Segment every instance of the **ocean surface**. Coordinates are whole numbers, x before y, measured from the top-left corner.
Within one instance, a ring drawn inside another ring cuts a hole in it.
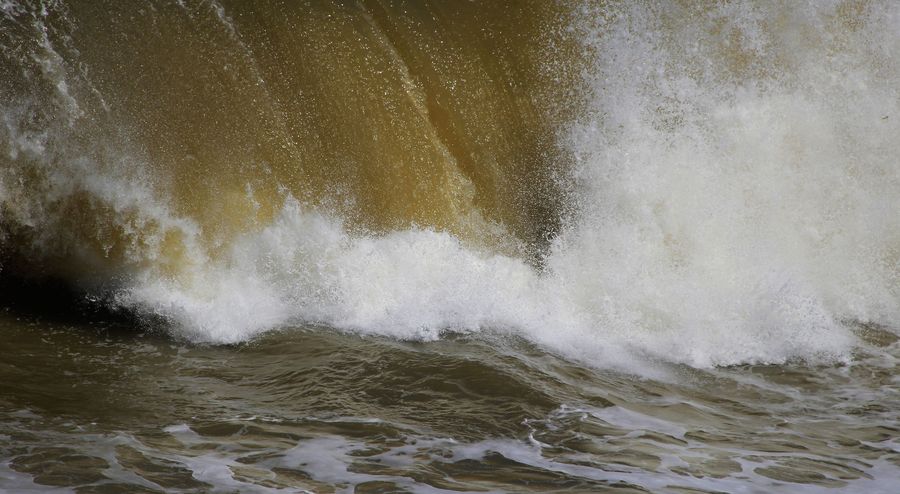
[[[527,0],[502,2],[360,0],[325,2],[0,0],[0,492],[130,493],[135,492],[410,492],[897,493],[900,484],[900,4],[891,1],[737,2]]]

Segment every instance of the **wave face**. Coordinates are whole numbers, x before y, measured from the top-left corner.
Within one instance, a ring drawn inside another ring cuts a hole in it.
[[[857,341],[850,328],[859,323],[891,326],[900,314],[900,140],[900,41],[895,34],[900,8],[893,2],[824,2],[814,6],[734,3],[691,7],[678,2],[518,3],[512,7],[431,2],[302,5],[271,3],[4,2],[0,19],[0,217],[5,277],[57,277],[114,307],[165,320],[172,332],[198,341],[239,342],[270,329],[305,323],[406,338],[436,338],[446,331],[497,331],[520,336],[569,357],[597,365],[646,371],[646,357],[701,367],[793,359],[848,359]]]

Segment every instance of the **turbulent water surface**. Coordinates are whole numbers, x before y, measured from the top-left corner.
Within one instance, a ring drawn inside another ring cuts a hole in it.
[[[0,490],[12,492],[896,492],[900,478],[900,103],[900,4],[878,0],[798,2],[389,1],[321,2],[0,0]]]

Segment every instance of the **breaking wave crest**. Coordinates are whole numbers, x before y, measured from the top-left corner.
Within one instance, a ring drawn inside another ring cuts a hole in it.
[[[524,9],[521,16],[544,15],[534,26],[489,24],[501,36],[535,41],[527,50],[490,37],[474,49],[461,42],[454,11],[439,32],[449,47],[435,48],[416,36],[420,13],[337,9],[335,24],[319,24],[300,41],[328,48],[332,57],[290,76],[307,54],[285,53],[284,62],[271,61],[263,50],[274,42],[252,14],[229,4],[141,14],[188,27],[173,34],[205,50],[204,64],[228,63],[218,79],[204,80],[202,68],[172,67],[176,83],[146,73],[147,90],[111,88],[124,69],[79,44],[87,16],[57,2],[49,11],[18,3],[2,4],[5,56],[3,63],[0,194],[4,275],[50,273],[135,314],[162,317],[173,332],[198,341],[239,342],[271,329],[304,323],[402,338],[433,339],[446,331],[510,333],[589,364],[640,369],[642,357],[703,367],[794,359],[847,359],[858,341],[850,327],[863,323],[891,327],[900,315],[900,113],[900,41],[895,34],[900,6],[876,1],[799,6],[736,3],[702,6],[649,2],[569,5],[563,13]],[[327,40],[355,29],[368,48],[349,54]],[[331,93],[309,81],[330,72],[348,74]],[[205,116],[227,118],[215,139],[197,128]],[[178,116],[173,90],[187,91],[193,117]],[[349,73],[355,55],[367,60],[374,75]],[[302,94],[311,116],[291,113]],[[330,111],[331,134],[315,119]],[[296,26],[267,26],[294,36]],[[170,106],[154,114],[152,97]],[[203,92],[204,83],[219,88],[218,97]],[[446,74],[466,69],[468,79]]]

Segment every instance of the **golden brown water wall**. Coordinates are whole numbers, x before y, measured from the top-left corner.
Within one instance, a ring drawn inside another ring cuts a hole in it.
[[[22,86],[10,99],[54,93],[52,82],[40,93],[32,87],[35,79],[16,75],[20,65],[41,72],[34,53],[42,52],[39,32],[44,32],[60,60],[61,72],[79,109],[65,136],[67,146],[120,173],[128,164],[103,157],[98,149],[125,142],[141,163],[139,175],[167,194],[176,215],[196,220],[213,253],[237,233],[266,225],[289,193],[311,207],[321,207],[342,216],[351,227],[377,232],[417,225],[448,230],[477,245],[530,255],[558,225],[563,192],[555,178],[566,167],[566,157],[556,148],[556,132],[574,105],[567,98],[579,70],[573,60],[573,40],[565,38],[568,7],[545,1],[489,2],[419,1],[297,2],[268,1],[172,2],[93,1],[53,3],[48,9],[26,4],[14,23],[31,34],[2,40],[21,49],[2,61],[9,86]],[[89,215],[97,205],[89,198],[67,198],[68,207]],[[101,215],[84,222],[87,238],[103,219]],[[50,166],[69,166],[66,156],[56,156]],[[115,226],[107,238],[128,235]],[[10,162],[24,171],[22,156]]]

